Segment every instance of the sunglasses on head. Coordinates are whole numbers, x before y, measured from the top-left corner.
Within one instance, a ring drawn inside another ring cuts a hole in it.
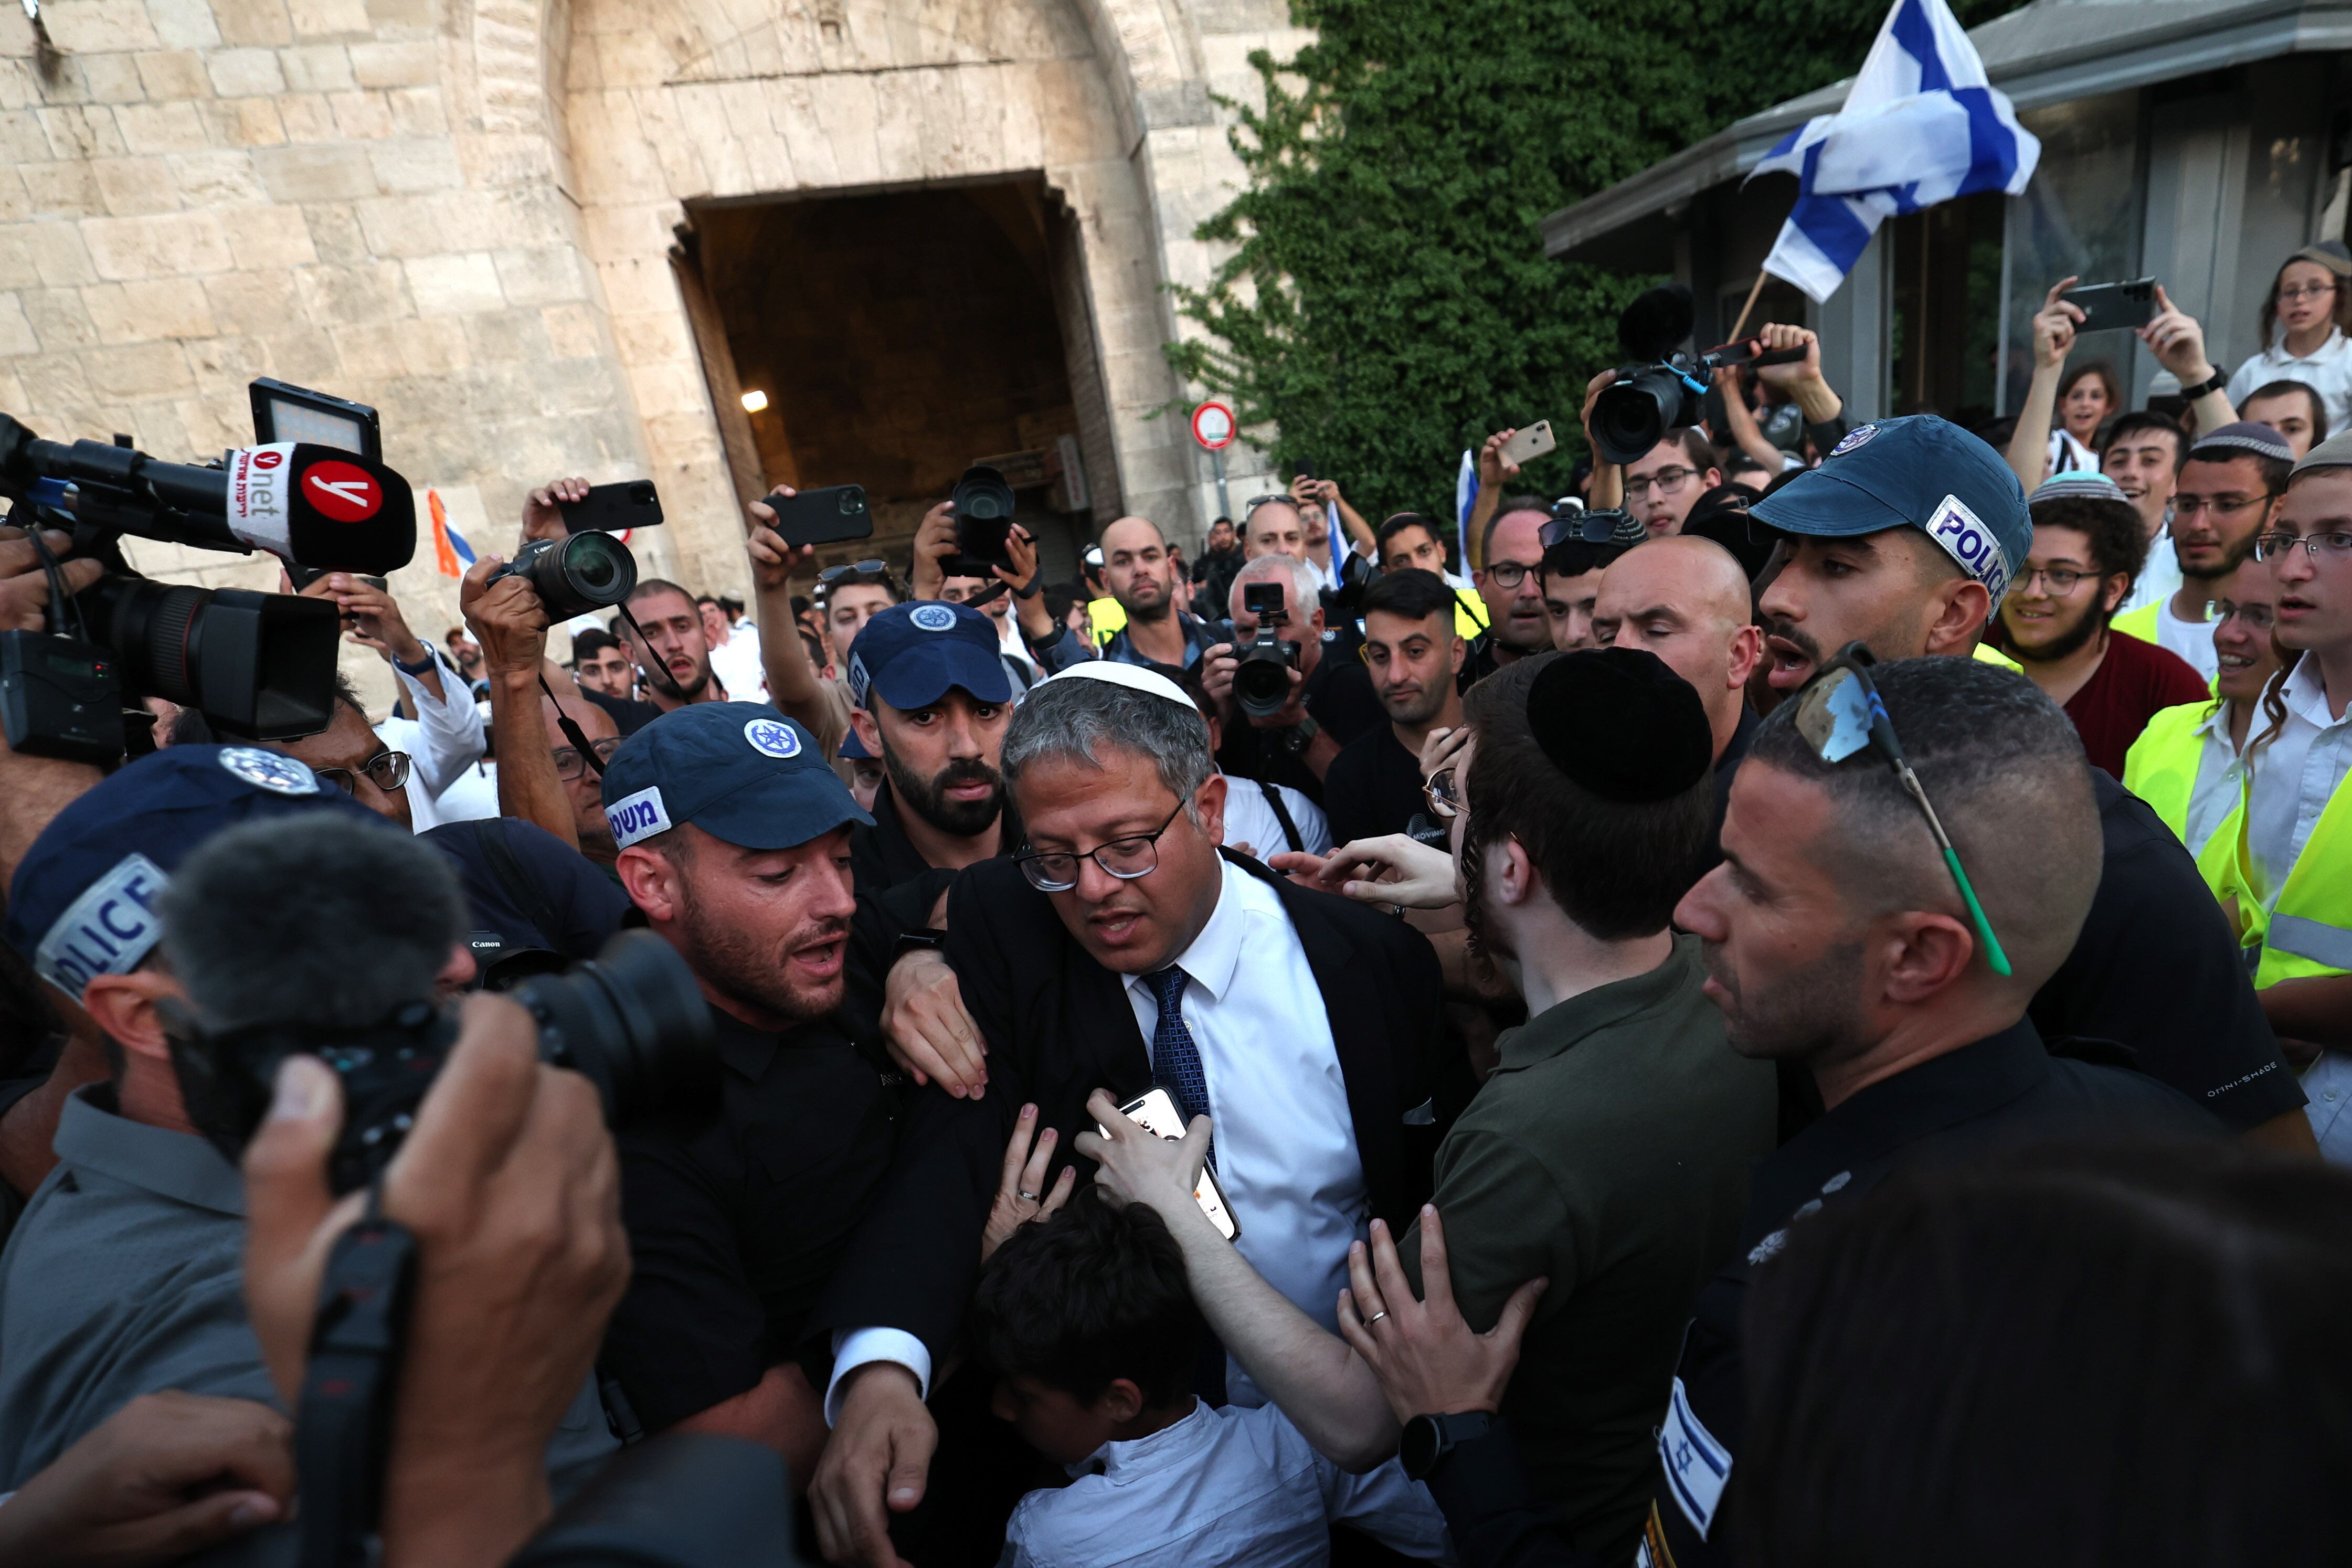
[[[1557,511],[1539,529],[1539,545],[1548,551],[1557,545],[1570,543],[1627,547],[1645,542],[1649,535],[1646,526],[1632,514],[1617,509],[1568,509]]]
[[[1904,754],[1885,708],[1867,671],[1874,660],[1867,647],[1859,642],[1849,644],[1804,687],[1797,698],[1793,721],[1801,736],[1823,762],[1835,765],[1866,749],[1874,750],[1894,770],[1901,784],[1921,808],[1967,908],[1993,973],[2005,977],[2013,973],[1951,842]]]

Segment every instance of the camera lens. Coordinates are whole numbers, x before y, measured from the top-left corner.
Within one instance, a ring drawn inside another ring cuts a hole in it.
[[[340,620],[331,602],[292,595],[163,584],[119,572],[105,576],[76,598],[96,640],[112,649],[127,695],[159,697],[200,710],[215,727],[229,734],[268,740],[294,739],[321,731],[331,722]]]
[[[1653,368],[1615,383],[1601,393],[1593,408],[1592,436],[1605,460],[1622,465],[1636,461],[1657,445],[1668,428],[1690,423],[1685,411],[1685,389],[1680,378],[1668,369]]]
[[[1245,654],[1234,671],[1234,689],[1235,699],[1244,712],[1254,717],[1266,717],[1282,710],[1290,697],[1289,664],[1279,653],[1253,649]]]
[[[661,938],[648,931],[617,933],[594,961],[579,963],[566,975],[529,978],[509,993],[539,1021],[541,1058],[580,1072],[596,1085],[610,1125],[617,1131],[654,1124],[689,1127],[708,1121],[719,1108],[720,1075],[708,1004],[685,961]]]
[[[537,540],[523,547],[499,575],[520,574],[531,584],[551,620],[561,620],[610,607],[625,601],[636,584],[637,576],[634,557],[624,543],[607,532],[587,531],[559,540]]]

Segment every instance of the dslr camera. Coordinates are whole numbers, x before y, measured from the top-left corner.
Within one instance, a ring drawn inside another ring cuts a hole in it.
[[[322,731],[331,723],[341,621],[331,602],[292,595],[157,584],[132,571],[120,550],[123,535],[244,554],[264,549],[294,569],[386,573],[406,563],[415,550],[414,499],[405,479],[381,463],[374,409],[264,379],[252,384],[257,442],[204,467],[164,462],[132,448],[128,439],[45,441],[15,418],[0,413],[0,493],[14,502],[8,521],[29,531],[52,589],[49,630],[0,633],[0,723],[13,750],[110,766],[152,745],[143,698],[158,697],[198,710],[219,734],[261,740],[290,740]],[[107,574],[79,595],[65,595],[58,564],[37,541],[42,527],[69,531],[74,555],[100,562]],[[281,429],[310,439],[278,440]]]
[[[708,1004],[683,958],[650,931],[616,933],[595,960],[576,963],[568,973],[531,975],[507,992],[535,1018],[541,1060],[580,1072],[596,1086],[608,1126],[620,1132],[645,1126],[698,1127],[716,1116],[719,1108],[720,1070]],[[234,1163],[268,1110],[279,1066],[292,1054],[315,1054],[341,1079],[345,1119],[330,1163],[331,1183],[338,1194],[367,1186],[380,1175],[412,1129],[416,1110],[457,1038],[457,1015],[419,999],[373,1027],[340,1030],[277,1024],[215,1033],[201,1029],[181,1008],[173,1008],[173,1059],[191,1121]]]
[[[1625,309],[1616,325],[1621,350],[1635,362],[1616,369],[1616,380],[1600,394],[1591,412],[1591,435],[1603,460],[1622,465],[1635,461],[1654,447],[1669,429],[1699,424],[1713,371],[1728,366],[1797,363],[1805,357],[1801,348],[1763,352],[1753,338],[1694,355],[1676,350],[1696,325],[1690,289],[1676,283],[1647,290]]]
[[[1244,606],[1256,620],[1256,634],[1240,652],[1232,687],[1243,713],[1254,718],[1269,718],[1289,703],[1292,689],[1289,674],[1299,663],[1298,645],[1279,638],[1277,630],[1287,623],[1284,586],[1279,583],[1259,583],[1244,585]]]

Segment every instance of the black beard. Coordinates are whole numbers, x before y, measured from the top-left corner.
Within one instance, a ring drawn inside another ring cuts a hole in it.
[[[975,837],[998,820],[1005,801],[1000,773],[976,759],[958,759],[929,780],[921,779],[885,744],[882,757],[886,773],[897,801],[935,829],[954,837]],[[980,800],[966,802],[947,800],[946,790],[970,781],[991,784],[991,793]]]
[[[2037,649],[2028,650],[2012,635],[2004,639],[2009,645],[2009,650],[2022,663],[2053,663],[2064,660],[2081,650],[2104,626],[2105,623],[2095,608],[2086,608],[2076,624],[2053,640]]]
[[[1170,619],[1174,608],[1172,595],[1163,595],[1157,602],[1147,605],[1125,606],[1129,621],[1146,624],[1158,624]]]
[[[698,979],[747,1010],[776,1016],[794,1024],[824,1016],[841,1004],[844,982],[838,977],[812,994],[792,987],[781,981],[775,953],[761,952],[751,936],[706,917],[696,901],[689,900],[683,905],[680,933],[688,948],[685,955]],[[827,935],[846,931],[846,922],[827,922],[814,934]]]

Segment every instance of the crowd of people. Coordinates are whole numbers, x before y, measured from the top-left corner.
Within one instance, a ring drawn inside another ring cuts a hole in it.
[[[1761,328],[1784,362],[1719,374],[1706,419],[1545,500],[1488,438],[1468,516],[1366,518],[1328,475],[1306,474],[1214,524],[1192,558],[1151,518],[1109,520],[1058,588],[1020,528],[989,578],[961,575],[952,504],[924,517],[908,559],[824,565],[748,509],[748,603],[646,577],[616,616],[572,622],[568,661],[531,581],[477,562],[441,647],[421,642],[380,585],[338,572],[310,585],[393,669],[399,706],[376,723],[347,684],[321,732],[253,742],[155,702],[154,750],[112,770],[9,752],[0,1163],[13,1209],[0,1296],[0,1563],[309,1563],[353,1506],[391,1565],[590,1562],[1108,1564],[2242,1563],[2345,1555],[2332,1489],[2352,1468],[2352,1395],[2319,1352],[2351,1294],[2352,805],[2352,256],[2322,244],[2281,268],[2259,356],[2225,378],[2168,300],[2141,334],[2179,387],[2131,411],[2112,372],[2071,362],[2078,309],[2050,290],[2030,396],[2011,429],[1850,416],[1803,328]],[[640,1116],[507,991],[620,941],[658,943],[691,977],[715,1089],[699,1116]],[[388,1331],[397,1397],[360,1459],[313,1437]],[[362,1077],[380,1058],[440,1068],[415,1111],[346,1137]],[[0,531],[0,617],[43,626],[49,582],[15,530]],[[336,1285],[390,1226],[415,1248],[401,1292]],[[559,536],[582,479],[531,492],[521,541]]]

